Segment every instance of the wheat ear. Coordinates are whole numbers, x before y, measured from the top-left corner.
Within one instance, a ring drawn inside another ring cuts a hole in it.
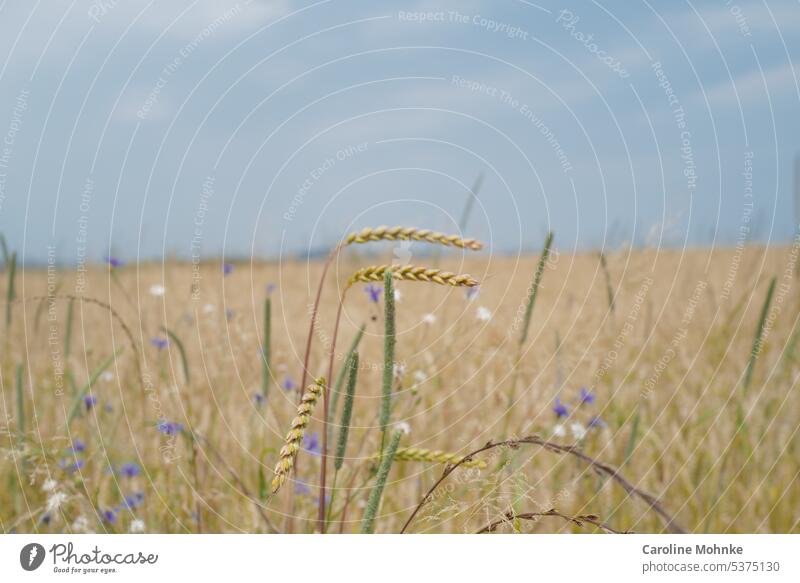
[[[367,267],[359,270],[350,278],[349,285],[359,282],[382,282],[387,271],[391,270],[394,279],[401,281],[429,282],[457,287],[478,287],[479,282],[467,274],[456,274],[438,269],[412,265],[398,266],[381,265]]]
[[[297,415],[292,422],[290,430],[286,436],[285,443],[280,453],[280,458],[275,468],[275,474],[272,484],[272,493],[277,493],[284,484],[294,468],[296,455],[299,451],[306,430],[311,418],[311,413],[326,387],[326,382],[324,378],[320,378],[306,388],[297,411]]]
[[[460,464],[462,467],[484,469],[488,466],[485,461],[464,461],[464,456],[462,456],[437,450],[434,451],[430,450],[415,448],[401,448],[396,451],[395,460],[397,461],[438,463],[450,465]]]
[[[341,245],[362,244],[377,241],[387,241],[406,240],[419,241],[477,251],[483,249],[483,244],[475,239],[467,239],[454,235],[448,235],[430,230],[413,227],[405,227],[399,226],[393,227],[381,226],[374,228],[367,227],[358,232],[352,233],[345,238]]]

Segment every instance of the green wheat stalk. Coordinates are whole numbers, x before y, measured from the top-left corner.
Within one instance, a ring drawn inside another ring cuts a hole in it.
[[[70,298],[67,309],[66,325],[66,329],[64,343],[64,354],[65,358],[68,358],[70,353],[72,330],[73,318],[74,298]]]
[[[601,267],[604,273],[605,282],[609,305],[610,310],[613,314],[615,310],[615,299],[611,279],[610,273],[608,269],[606,258],[602,251],[599,255]]]
[[[8,284],[7,293],[6,316],[6,326],[10,327],[12,319],[12,304],[16,297],[14,284],[17,264],[17,256],[16,252],[12,252],[10,258],[8,265]]]
[[[384,275],[385,317],[384,348],[384,365],[382,383],[382,395],[380,417],[380,426],[382,434],[381,445],[381,453],[383,453],[387,429],[390,421],[396,343],[396,314],[393,281],[393,273],[391,269],[387,269]]]
[[[264,398],[268,396],[271,373],[270,363],[271,357],[271,299],[269,296],[265,299],[264,308],[264,319],[263,324],[264,328],[263,332],[264,336],[262,352],[262,379],[261,392]]]
[[[17,408],[17,413],[18,419],[17,423],[19,447],[22,448],[25,438],[25,407],[24,400],[23,365],[17,365],[16,376],[16,386]]]
[[[382,457],[375,484],[370,494],[362,522],[361,534],[374,534],[375,520],[380,504],[382,496],[402,435],[402,431],[395,431],[393,435],[386,454]]]

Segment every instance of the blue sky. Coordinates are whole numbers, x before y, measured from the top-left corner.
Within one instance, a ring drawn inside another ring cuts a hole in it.
[[[181,256],[274,257],[329,245],[349,230],[375,224],[412,224],[455,232],[471,185],[481,172],[485,178],[467,233],[490,242],[491,251],[512,253],[538,248],[546,229],[554,229],[561,250],[637,245],[734,244],[739,237],[785,242],[794,231],[793,159],[800,149],[799,82],[800,4],[796,2],[530,2],[518,0],[379,3],[360,1],[50,1],[0,1],[0,229],[27,262],[43,261],[52,245],[59,262],[74,263],[82,253],[96,261],[111,253],[129,260]]]

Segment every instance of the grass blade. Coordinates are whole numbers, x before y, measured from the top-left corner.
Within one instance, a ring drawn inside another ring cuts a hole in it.
[[[526,309],[520,341],[520,346],[524,345],[528,338],[530,322],[543,275],[544,269],[549,256],[554,235],[552,231],[547,235],[542,253],[537,266],[533,281],[529,290],[526,305]]]
[[[344,382],[348,372],[348,368],[347,364],[356,352],[359,346],[365,332],[366,325],[362,325],[357,334],[353,340],[345,358],[345,365],[339,372],[331,395],[332,399],[329,414],[329,421],[335,417],[338,405],[338,402]]]
[[[483,174],[481,171],[478,175],[468,195],[467,199],[459,224],[460,232],[465,232],[470,217],[475,203],[476,202],[483,183]]]
[[[744,393],[747,393],[751,382],[756,361],[761,353],[766,320],[768,316],[770,307],[776,284],[776,278],[772,277],[761,312],[758,325],[754,339],[744,378],[743,385]]]
[[[177,335],[169,329],[163,326],[161,328],[167,335],[172,342],[177,346],[187,386],[190,382],[190,372],[186,352],[183,344]]]
[[[75,398],[67,418],[67,426],[68,428],[80,410],[83,399],[90,390],[100,376],[115,360],[122,351],[124,347],[120,347],[120,348],[100,364],[92,373],[87,383],[78,393]]]
[[[385,488],[388,476],[402,435],[402,431],[395,431],[393,435],[388,449],[386,453],[382,458],[375,484],[370,494],[362,523],[361,534],[370,534],[374,533],[375,520],[380,504],[383,492]]]
[[[24,370],[23,365],[17,365],[16,376],[17,417],[18,415],[17,423],[19,447],[22,447],[25,437],[25,415],[24,392],[23,374]]]
[[[338,472],[343,466],[346,449],[348,440],[353,408],[358,371],[359,361],[359,356],[356,351],[351,357],[348,362],[348,381],[338,438],[335,459],[335,470]]]
[[[640,419],[640,413],[637,407],[637,410],[633,420],[631,429],[627,443],[623,465],[627,464],[631,458],[635,447],[639,429]]]
[[[66,327],[64,345],[64,354],[65,358],[68,358],[70,353],[71,344],[72,326],[73,318],[74,298],[70,298],[67,309],[66,323]]]

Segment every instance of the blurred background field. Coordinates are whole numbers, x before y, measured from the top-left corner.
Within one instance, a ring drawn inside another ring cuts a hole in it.
[[[397,375],[393,419],[407,430],[401,445],[464,454],[492,440],[533,434],[581,449],[594,458],[615,467],[633,484],[657,497],[683,527],[692,532],[800,532],[800,474],[797,331],[800,300],[795,272],[796,248],[751,246],[712,250],[619,250],[605,255],[606,271],[597,253],[553,254],[546,266],[527,341],[514,378],[519,320],[538,257],[413,256],[416,246],[402,248],[414,264],[442,261],[450,270],[473,275],[482,282],[478,293],[407,282],[397,283]],[[268,487],[281,443],[295,411],[310,310],[322,263],[297,261],[282,263],[94,265],[82,276],[69,269],[19,269],[3,333],[0,528],[8,532],[313,532],[318,492],[320,412],[316,412],[291,487],[271,498]],[[510,509],[531,512],[559,511],[571,516],[592,514],[618,531],[663,532],[665,522],[644,504],[573,458],[530,447],[486,457],[486,469],[457,470],[446,493],[428,504],[411,529],[416,532],[475,532]],[[366,325],[351,440],[334,502],[332,530],[357,531],[374,474],[383,345],[381,289],[358,285],[348,295],[337,351],[337,370],[358,327]],[[444,467],[427,462],[395,462],[376,524],[378,532],[397,532]],[[359,266],[393,261],[389,247],[377,258],[347,252],[335,265],[325,289],[311,362],[311,375],[327,375],[326,352],[343,283]],[[500,532],[595,532],[551,517],[502,526]],[[264,392],[264,302],[271,297],[270,381]],[[772,277],[776,278],[750,380],[745,379]],[[80,277],[84,296],[112,306],[118,317],[99,304],[73,299],[34,300],[39,296],[73,294]]]

